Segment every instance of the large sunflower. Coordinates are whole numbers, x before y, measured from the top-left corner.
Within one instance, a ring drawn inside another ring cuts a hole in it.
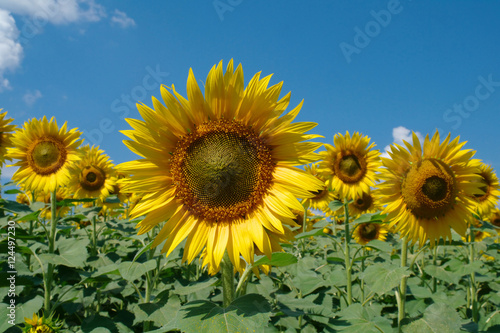
[[[147,215],[139,224],[139,233],[146,232],[164,220],[168,220],[154,241],[154,247],[166,240],[162,250],[168,254],[187,236],[183,259],[190,262],[206,247],[205,263],[211,272],[217,271],[226,248],[233,265],[241,272],[240,255],[249,263],[253,262],[254,246],[269,257],[275,249],[280,249],[279,242],[292,235],[285,225],[296,226],[291,209],[304,210],[296,197],[311,197],[312,193],[323,189],[324,183],[295,166],[313,162],[318,158],[313,151],[320,147],[320,143],[302,142],[320,136],[304,134],[317,125],[309,122],[292,123],[303,103],[281,117],[289,103],[290,93],[278,100],[282,83],[267,88],[271,76],[260,79],[260,73],[256,74],[245,89],[241,64],[234,71],[232,59],[224,73],[221,62],[212,68],[207,78],[203,96],[191,69],[187,81],[187,99],[178,94],[173,86],[169,88],[162,86],[161,93],[165,106],[153,97],[154,110],[143,104],[137,104],[143,120],[126,119],[135,130],[122,131],[131,139],[123,142],[143,159],[120,164],[121,171],[132,174],[131,180],[125,183],[125,191],[143,193],[142,199],[132,210],[132,217]]]
[[[11,142],[12,132],[16,129],[16,125],[9,125],[13,119],[9,118],[5,118],[8,112],[4,112],[0,114],[0,167],[2,167],[6,159],[10,159],[6,156],[7,148],[12,146],[12,140]],[[0,113],[1,112],[4,109],[0,109]]]
[[[67,122],[59,129],[55,119],[51,118],[50,123],[45,116],[41,120],[33,119],[25,123],[22,129],[16,131],[12,137],[12,141],[14,148],[9,148],[8,153],[8,158],[20,160],[12,166],[20,166],[11,179],[19,184],[24,184],[25,191],[33,191],[52,192],[59,186],[65,185],[69,180],[69,175],[68,166],[73,162],[79,159],[77,151],[77,147],[81,144],[80,135],[76,128],[67,131]]]
[[[363,192],[370,192],[370,187],[374,186],[377,179],[376,174],[380,166],[380,151],[371,149],[375,146],[374,142],[370,144],[370,138],[357,132],[351,136],[347,131],[345,136],[337,133],[334,137],[334,146],[329,144],[325,144],[326,151],[320,153],[322,160],[319,167],[326,180],[330,189],[335,191],[342,198],[354,199],[362,196]]]
[[[473,198],[476,202],[476,207],[477,211],[482,218],[488,216],[492,209],[494,209],[498,201],[500,194],[500,190],[499,181],[494,171],[491,166],[481,163],[479,166],[479,170],[481,189],[484,193],[474,195]]]
[[[71,180],[68,185],[68,191],[73,194],[74,198],[80,199],[85,198],[97,198],[104,200],[110,193],[114,191],[114,186],[116,182],[115,172],[113,166],[114,166],[108,155],[97,147],[86,145],[79,149],[81,160],[75,163],[70,166]]]
[[[396,144],[391,145],[390,158],[381,158],[385,167],[381,176],[385,181],[379,185],[381,197],[381,203],[387,205],[381,213],[388,213],[388,217],[391,221],[391,226],[396,226],[396,230],[401,232],[402,236],[407,235],[413,243],[418,240],[421,247],[428,238],[433,246],[440,237],[451,240],[451,231],[450,227],[463,236],[467,229],[468,222],[471,222],[473,210],[475,206],[471,196],[482,193],[479,188],[478,161],[471,159],[475,152],[471,150],[461,150],[466,142],[459,143],[459,137],[450,142],[450,134],[441,144],[439,134],[437,131],[431,140],[427,134],[425,139],[423,149],[417,136],[413,132],[413,145],[405,142],[406,148]]]

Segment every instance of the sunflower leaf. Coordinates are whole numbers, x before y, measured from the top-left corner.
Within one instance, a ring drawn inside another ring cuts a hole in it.
[[[293,255],[289,253],[279,252],[277,252],[272,254],[271,260],[270,260],[265,256],[255,262],[254,265],[255,267],[261,265],[266,265],[282,267],[297,263],[297,258]]]
[[[328,206],[331,210],[335,212],[336,211],[343,207],[343,203],[339,200],[333,200],[335,201],[331,201]]]
[[[452,308],[445,304],[436,303],[429,306],[426,310],[422,318],[411,323],[403,328],[403,332],[408,333],[430,332],[433,333],[450,333],[459,332],[461,327],[461,319],[459,314]]]
[[[149,271],[150,271],[156,268],[156,260],[152,259],[144,263],[130,262],[123,262],[118,265],[118,269],[121,276],[127,281],[132,282],[138,279]]]
[[[169,328],[176,328],[186,333],[223,332],[264,332],[265,328],[270,320],[271,311],[271,307],[268,302],[263,296],[254,294],[247,294],[235,300],[226,308],[219,307],[217,304],[207,301],[199,300],[187,303],[178,312],[176,318],[169,326]]]
[[[381,332],[392,332],[391,321],[388,319],[380,316],[377,311],[369,306],[365,307],[360,304],[354,304],[339,312],[340,319],[349,323],[350,325],[342,327],[336,327],[343,332],[356,333],[365,333],[372,332],[376,333]]]
[[[361,275],[365,282],[370,288],[374,292],[381,295],[389,291],[399,285],[400,282],[403,277],[408,277],[410,273],[407,267],[401,267],[397,265],[386,263],[388,264],[382,264],[372,265],[366,268],[366,269]]]

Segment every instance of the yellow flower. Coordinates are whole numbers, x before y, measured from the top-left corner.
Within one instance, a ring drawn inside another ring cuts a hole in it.
[[[305,171],[309,173],[317,178],[324,183],[323,189],[312,193],[313,197],[304,199],[301,203],[306,207],[323,211],[327,210],[330,202],[338,198],[333,191],[330,191],[325,183],[326,179],[324,176],[319,173],[318,168],[318,163],[313,164],[305,166]]]
[[[381,158],[385,167],[381,176],[385,181],[379,185],[381,203],[387,205],[381,213],[389,213],[388,218],[397,231],[401,232],[402,236],[407,235],[413,243],[418,240],[422,247],[428,238],[433,246],[440,237],[451,240],[451,228],[464,237],[468,223],[472,218],[474,203],[470,197],[483,192],[479,190],[477,161],[471,159],[475,152],[471,150],[461,150],[465,143],[459,143],[459,137],[450,142],[450,134],[441,144],[438,131],[430,140],[428,134],[425,139],[423,149],[417,136],[413,132],[413,145],[405,142],[406,148],[396,144],[391,145],[390,158]]]
[[[382,208],[377,197],[376,192],[372,191],[367,193],[363,192],[361,196],[354,200],[348,205],[349,215],[356,218],[363,214],[374,213],[378,211]]]
[[[363,192],[370,192],[370,187],[374,186],[377,179],[376,174],[380,166],[380,151],[371,149],[375,146],[374,142],[370,144],[370,138],[357,132],[351,136],[347,131],[345,136],[337,133],[334,137],[334,146],[325,143],[326,150],[320,153],[323,161],[319,163],[319,168],[326,179],[330,189],[335,191],[342,198],[354,199],[362,196]]]
[[[493,225],[499,228],[500,228],[500,209],[497,208],[497,209],[492,210],[486,220],[487,221]]]
[[[43,316],[38,318],[37,314],[33,314],[33,318],[32,319],[24,317],[26,323],[25,328],[25,332],[30,333],[53,333],[57,331],[51,326],[52,324],[50,320],[46,320]]]
[[[353,237],[359,245],[365,245],[369,242],[373,240],[378,240],[385,241],[387,236],[388,230],[387,225],[380,223],[373,223],[368,222],[364,223],[357,224],[353,233]]]
[[[486,216],[494,209],[498,201],[498,197],[500,196],[500,190],[499,181],[493,169],[488,165],[481,163],[479,166],[480,183],[481,185],[480,189],[484,192],[481,194],[477,194],[471,197],[478,203],[476,208],[480,217]]]
[[[115,173],[112,162],[109,160],[109,156],[97,147],[87,145],[79,149],[81,156],[80,161],[73,163],[70,167],[71,180],[68,185],[68,191],[73,193],[74,198],[80,199],[85,198],[97,198],[104,200],[110,193],[114,191],[114,186],[116,182]]]
[[[162,251],[168,254],[187,236],[183,260],[190,262],[206,247],[207,256],[203,259],[212,273],[218,271],[223,254],[226,250],[234,266],[241,272],[240,255],[249,263],[253,263],[254,246],[270,257],[273,250],[281,249],[279,243],[293,236],[287,226],[297,226],[291,209],[304,210],[297,198],[311,197],[312,193],[323,189],[323,183],[313,176],[294,166],[316,161],[317,155],[313,153],[322,144],[302,141],[318,137],[304,133],[315,127],[315,123],[292,123],[303,103],[283,115],[289,103],[290,93],[278,100],[282,83],[267,88],[271,76],[260,79],[260,73],[256,74],[245,89],[241,64],[234,71],[232,59],[224,73],[221,62],[212,68],[207,78],[203,95],[191,70],[188,77],[187,88],[188,99],[178,94],[174,87],[160,89],[165,106],[153,97],[154,110],[143,104],[138,104],[139,111],[144,120],[127,119],[134,130],[122,131],[131,139],[124,143],[143,159],[124,163],[118,167],[133,176],[125,184],[125,191],[142,194],[142,199],[132,210],[132,217],[147,215],[138,225],[141,234],[168,219],[152,245],[156,246],[165,241]]]
[[[79,159],[77,152],[77,148],[81,142],[79,138],[80,134],[75,128],[67,132],[66,123],[59,129],[54,118],[51,118],[50,123],[45,116],[41,120],[33,119],[31,121],[25,122],[23,128],[15,132],[12,138],[13,148],[9,148],[8,153],[8,158],[20,160],[12,166],[19,166],[19,169],[13,174],[12,180],[19,184],[23,184],[27,191],[35,191],[52,192],[59,186],[65,185],[69,180],[69,175],[68,166],[73,162]]]
[[[9,118],[5,118],[8,112],[4,112],[0,114],[0,167],[2,167],[6,159],[11,160],[7,155],[7,148],[12,146],[12,134],[11,132],[15,131],[16,127],[15,125],[9,125],[13,119]],[[0,109],[0,113],[1,112],[4,109]]]

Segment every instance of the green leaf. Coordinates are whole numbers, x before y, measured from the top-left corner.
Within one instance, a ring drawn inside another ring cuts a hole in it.
[[[64,265],[70,267],[83,267],[88,255],[87,248],[86,248],[89,243],[89,239],[82,239],[60,238],[57,242],[57,246],[60,254],[51,254],[45,253],[38,255],[42,262],[47,262],[56,265]]]
[[[300,239],[307,238],[313,236],[317,236],[322,235],[324,234],[323,229],[316,229],[315,227],[315,229],[305,232],[299,234],[295,236],[295,239]]]
[[[435,303],[428,307],[425,312],[423,318],[413,322],[403,328],[403,333],[419,333],[423,332],[436,333],[455,333],[460,331],[461,325],[461,318],[455,310],[444,304]]]
[[[14,219],[14,220],[19,222],[26,221],[35,221],[37,220],[39,215],[41,211],[37,211],[32,213],[24,215],[20,215],[20,217]]]
[[[255,262],[254,265],[255,267],[259,265],[268,265],[280,267],[291,265],[297,263],[297,258],[293,255],[289,253],[281,252],[274,252],[276,253],[272,253],[271,261],[267,256],[265,256]]]
[[[34,313],[37,313],[42,307],[44,301],[43,297],[38,295],[32,299],[24,303],[16,303],[15,316],[15,324],[19,324],[24,322],[24,318],[32,318]],[[7,317],[10,321],[11,318],[4,316],[2,320],[3,322]]]
[[[334,212],[338,210],[343,207],[343,203],[339,200],[334,200],[329,203],[328,207]]]
[[[365,282],[370,288],[374,292],[381,295],[389,291],[399,285],[400,282],[403,277],[408,277],[410,274],[407,267],[402,267],[395,265],[387,263],[372,265],[367,268],[361,275]]]
[[[110,318],[104,317],[100,315],[93,315],[88,317],[83,320],[81,328],[84,333],[91,333],[89,332],[95,333],[114,332],[118,332],[116,325]]]
[[[60,201],[57,202],[57,206],[59,207],[64,206],[74,206],[74,203],[91,202],[93,202],[97,199],[93,198],[83,198],[81,199],[64,199]]]
[[[119,272],[122,277],[126,280],[132,282],[138,279],[142,276],[146,274],[146,272],[150,271],[156,268],[156,260],[152,259],[144,263],[130,262],[122,262],[118,267]]]
[[[110,196],[106,197],[104,202],[107,203],[121,203],[120,199],[115,195]]]
[[[450,271],[447,271],[444,267],[433,265],[428,265],[424,267],[424,272],[437,279],[440,280],[444,281],[448,283],[458,284],[460,277],[460,275]]]
[[[206,281],[202,282],[197,282],[190,284],[186,286],[181,285],[179,281],[174,282],[174,288],[173,292],[178,295],[187,295],[198,292],[204,289],[208,288],[218,281],[218,279],[214,277]]]
[[[136,257],[134,257],[132,262],[136,262],[137,259],[144,253],[151,248],[151,246],[153,243],[153,241],[143,247],[135,256]]]
[[[10,190],[5,190],[4,193],[7,194],[14,194],[25,193],[23,192],[18,189],[8,189]]]
[[[378,315],[374,310],[369,307],[364,307],[358,303],[350,306],[339,313],[342,320],[349,321],[350,325],[339,329],[343,332],[354,333],[369,333],[392,332],[391,321]]]
[[[181,306],[179,298],[175,295],[169,295],[167,304],[159,303],[145,303],[139,304],[134,308],[134,312],[135,316],[134,325],[146,321],[153,321],[156,325],[161,326],[168,326],[176,317],[176,315]]]
[[[24,215],[33,212],[30,207],[24,204],[21,204],[15,201],[7,200],[2,200],[1,202],[0,200],[0,205],[6,210],[14,213]]]
[[[176,328],[186,333],[237,332],[246,332],[250,333],[259,332],[263,332],[269,321],[271,313],[271,308],[268,302],[263,296],[254,294],[247,294],[233,301],[227,308],[223,308],[212,302],[200,300],[187,303],[179,311],[176,318],[171,327]]]

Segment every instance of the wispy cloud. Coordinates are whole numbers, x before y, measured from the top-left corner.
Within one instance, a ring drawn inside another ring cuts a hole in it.
[[[393,138],[393,142],[400,145],[403,145],[403,141],[410,143],[414,142],[413,141],[412,136],[412,131],[409,129],[403,126],[398,126],[400,127],[393,128],[392,134]],[[384,151],[381,156],[384,157],[388,158],[390,157],[388,153],[390,149],[390,145],[387,145],[384,149]],[[417,131],[418,132],[414,132],[422,143],[424,139],[424,137],[421,133]]]
[[[11,179],[13,175],[19,168],[20,167],[7,167],[4,165],[1,169],[1,181],[3,185],[6,182],[11,181]],[[11,162],[7,161],[7,165],[8,164]]]
[[[11,14],[7,10],[0,9],[0,92],[6,89],[10,89],[10,82],[4,77],[4,73],[9,70],[13,70],[17,68],[22,60],[23,52],[22,46],[18,41],[19,31],[17,28],[15,21]]]
[[[136,24],[134,20],[132,18],[128,17],[126,13],[118,10],[116,8],[111,19],[112,24],[117,25],[124,29],[128,27],[135,26]]]
[[[24,102],[29,106],[35,105],[33,104],[44,95],[38,90],[33,91],[35,92],[29,91],[27,91],[23,97]]]

